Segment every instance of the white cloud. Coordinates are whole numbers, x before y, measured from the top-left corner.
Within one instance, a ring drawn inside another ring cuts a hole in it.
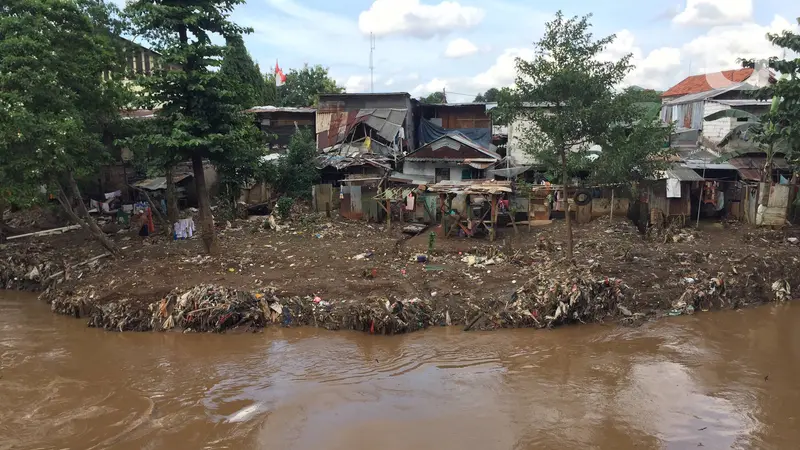
[[[447,80],[435,78],[427,83],[417,85],[415,88],[413,88],[410,93],[414,97],[420,97],[425,96],[433,92],[437,92],[445,90],[448,88],[448,84]]]
[[[623,84],[656,89],[661,88],[670,83],[673,76],[680,69],[681,61],[681,51],[676,48],[664,47],[655,49],[646,54],[636,45],[633,33],[625,29],[616,33],[614,41],[600,54],[599,59],[606,61],[616,61],[628,54],[632,55],[630,63],[636,67],[629,73]]]
[[[775,33],[785,30],[800,31],[800,27],[779,16],[775,16],[772,22],[768,25],[761,25],[750,23],[734,26],[715,27],[704,34],[683,45],[682,50],[693,62],[693,66],[701,69],[706,72],[734,68],[738,67],[737,58],[767,58],[771,56],[781,56],[781,50],[770,43],[766,38],[766,33]]]
[[[365,34],[373,33],[377,36],[398,35],[405,35],[423,38],[428,38],[438,35],[445,35],[456,29],[467,29],[478,25],[483,19],[485,15],[484,11],[476,7],[464,6],[454,1],[446,1],[433,5],[424,4],[417,0],[375,0],[368,10],[361,12],[358,22],[360,31]]]
[[[487,70],[471,78],[468,83],[473,90],[484,91],[493,87],[498,88],[512,85],[516,77],[516,59],[520,58],[528,60],[533,59],[535,53],[533,48],[511,48],[505,50]]]
[[[395,82],[394,78],[389,78],[385,83],[384,81],[384,85],[388,87],[388,86],[392,86]]]
[[[737,58],[767,58],[771,56],[781,56],[781,50],[771,44],[765,37],[768,32],[775,33],[786,30],[800,31],[800,27],[779,16],[775,16],[769,25],[760,25],[752,22],[736,25],[713,27],[705,33],[685,43],[679,47],[659,47],[645,54],[636,44],[634,35],[629,30],[623,30],[617,33],[617,39],[603,52],[603,58],[609,60],[617,59],[628,53],[632,54],[632,63],[636,66],[626,79],[625,84],[657,89],[666,89],[689,75],[740,68]]]
[[[370,92],[370,80],[369,76],[354,75],[349,77],[344,81],[343,85],[347,93]]]
[[[466,39],[462,38],[460,38],[450,41],[443,55],[448,58],[460,58],[474,54],[478,52],[478,48],[473,43]]]
[[[696,26],[723,25],[740,23],[744,21],[750,20],[753,14],[753,4],[752,0],[687,0],[686,8],[673,18],[673,22],[680,25]]]
[[[508,48],[500,55],[490,67],[474,76],[468,77],[442,78],[435,78],[428,82],[419,84],[410,92],[415,97],[422,96],[445,89],[449,92],[452,91],[455,99],[460,100],[464,98],[473,97],[493,87],[498,88],[513,85],[516,77],[516,58],[530,59],[534,58],[534,48]],[[451,94],[447,94],[450,101]]]

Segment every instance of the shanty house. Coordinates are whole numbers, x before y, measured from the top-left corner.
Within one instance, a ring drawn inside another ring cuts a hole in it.
[[[477,179],[485,179],[485,170],[497,164],[501,159],[500,155],[493,151],[488,149],[459,133],[455,133],[444,135],[412,152],[404,158],[402,173],[408,176],[418,176],[432,178],[435,183],[448,180],[453,181]]]
[[[364,115],[360,111],[391,110],[400,111],[392,117],[382,117],[392,123],[399,124],[403,130],[399,138],[404,149],[416,148],[412,138],[415,134],[414,123],[411,119],[412,109],[412,100],[410,94],[401,92],[394,93],[356,93],[334,94],[322,94],[319,98],[316,123],[316,131],[318,148],[324,149],[344,140],[342,134],[346,132],[347,127]]]
[[[273,150],[283,149],[287,148],[293,134],[299,129],[308,129],[314,136],[316,123],[315,121],[316,109],[305,107],[286,107],[264,106],[257,106],[244,111],[253,114],[256,125],[260,130],[269,136],[268,143]]]
[[[698,130],[698,142],[708,146],[714,146],[722,142],[738,125],[753,119],[743,118],[722,118],[710,121],[704,119],[708,116],[719,111],[735,108],[759,115],[768,111],[770,102],[754,99],[748,94],[754,90],[774,81],[768,70],[756,71],[752,69],[740,69],[716,73],[691,76],[685,79],[662,94],[661,119],[666,123],[674,124],[677,132]]]
[[[491,103],[457,103],[431,104],[419,103],[416,109],[415,119],[418,123],[417,127],[418,133],[417,140],[418,146],[423,146],[445,135],[456,131],[487,149],[491,149],[492,131],[492,121],[487,112],[497,104]]]
[[[404,93],[389,93],[387,94],[327,94],[320,97],[316,123],[316,134],[318,151],[317,166],[322,170],[324,183],[338,185],[356,179],[382,177],[394,164],[403,152],[407,151],[413,143],[414,126],[410,116],[411,106],[410,94]]]

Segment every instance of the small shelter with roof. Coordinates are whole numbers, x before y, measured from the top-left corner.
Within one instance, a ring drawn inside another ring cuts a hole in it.
[[[502,159],[500,155],[493,151],[486,148],[458,132],[451,132],[450,134],[444,135],[410,153],[404,158],[402,173],[411,176],[420,176],[431,178],[437,183],[441,181],[454,181],[480,179],[485,178],[485,171],[495,165]]]

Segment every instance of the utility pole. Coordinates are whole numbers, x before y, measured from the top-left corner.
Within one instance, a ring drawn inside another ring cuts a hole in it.
[[[374,93],[374,51],[376,47],[375,44],[375,38],[374,34],[370,31],[370,58],[369,62],[370,76],[370,87],[371,93]]]

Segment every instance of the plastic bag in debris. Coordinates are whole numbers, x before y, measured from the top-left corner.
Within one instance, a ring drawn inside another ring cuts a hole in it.
[[[539,268],[535,276],[514,292],[509,300],[491,300],[487,305],[475,306],[478,311],[477,317],[468,323],[467,329],[483,329],[525,327],[546,328],[576,322],[594,322],[601,321],[606,317],[631,314],[631,308],[623,305],[632,302],[632,295],[628,295],[629,288],[620,280],[606,277],[599,277],[587,271],[583,271],[573,268],[561,270],[548,265]]]

